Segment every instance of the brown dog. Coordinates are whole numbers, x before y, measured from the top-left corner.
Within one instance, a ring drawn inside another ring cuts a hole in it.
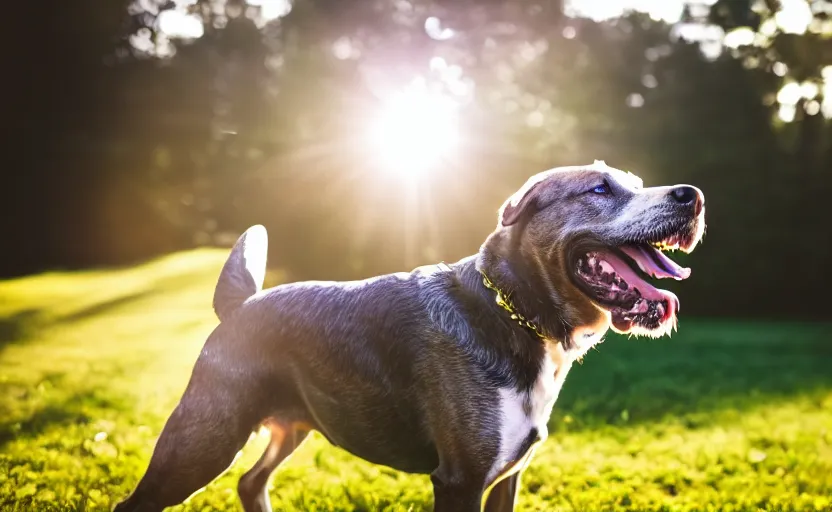
[[[538,443],[546,439],[549,414],[572,363],[597,342],[610,327],[619,332],[659,336],[674,328],[679,304],[675,295],[651,286],[644,277],[684,279],[690,274],[660,252],[666,249],[693,250],[704,230],[704,198],[698,189],[688,186],[644,188],[637,177],[597,162],[590,166],[555,169],[535,176],[502,207],[498,226],[475,255],[451,265],[431,266],[357,282],[306,282],[261,290],[265,265],[266,236],[263,227],[250,228],[237,242],[220,276],[213,303],[221,322],[203,347],[184,395],[161,434],[148,469],[132,495],[115,508],[119,511],[156,511],[183,501],[227,468],[254,428],[264,423],[272,431],[271,443],[259,461],[239,482],[239,494],[246,512],[271,510],[265,485],[271,473],[313,429],[357,456],[404,471],[431,474],[437,512],[512,512],[521,474]]]

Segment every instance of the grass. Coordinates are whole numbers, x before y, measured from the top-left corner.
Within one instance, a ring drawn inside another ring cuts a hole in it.
[[[551,434],[524,475],[518,510],[685,510],[832,510],[832,348],[829,325],[700,321],[683,318],[679,333],[670,340],[627,340],[612,336],[571,372],[550,423]],[[156,436],[180,394],[205,337],[217,323],[209,304],[225,252],[203,250],[177,254],[135,268],[77,273],[51,273],[0,283],[0,510],[107,510],[135,484],[146,466]],[[276,510],[367,511],[419,511],[432,509],[428,477],[406,475],[356,459],[315,436],[272,479],[272,500]],[[178,510],[240,510],[234,490],[237,478],[259,455],[266,438],[255,434],[233,468]]]

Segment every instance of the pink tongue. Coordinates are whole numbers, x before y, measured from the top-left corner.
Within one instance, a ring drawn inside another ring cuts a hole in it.
[[[638,290],[644,299],[663,302],[667,302],[667,308],[663,317],[663,321],[676,315],[679,310],[680,305],[677,296],[670,291],[657,289],[650,284],[639,277],[634,270],[617,256],[610,253],[606,253],[601,256],[602,260],[601,262],[602,268],[605,272],[609,271],[616,272],[619,277]],[[641,311],[633,311],[637,313]]]
[[[634,260],[643,272],[655,278],[673,278],[677,280],[687,279],[691,273],[691,269],[681,267],[661,252],[653,247],[639,245],[637,246],[627,246],[621,247],[621,250]]]

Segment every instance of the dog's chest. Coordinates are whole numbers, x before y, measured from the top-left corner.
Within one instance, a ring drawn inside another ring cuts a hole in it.
[[[508,388],[499,389],[499,407],[501,415],[500,434],[500,447],[498,457],[492,467],[490,476],[494,478],[518,468],[514,468],[515,463],[524,458],[531,447],[546,439],[548,435],[547,424],[553,407],[573,360],[558,344],[548,349],[540,366],[539,374],[531,387],[524,391]]]

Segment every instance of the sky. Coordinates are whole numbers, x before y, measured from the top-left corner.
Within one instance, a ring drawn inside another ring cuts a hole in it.
[[[691,0],[566,0],[566,14],[591,18],[598,21],[613,18],[619,16],[628,10],[636,10],[649,13],[654,19],[661,20],[671,23],[679,21],[685,3]],[[160,22],[163,31],[173,37],[196,38],[202,35],[199,19],[186,13],[185,9],[195,0],[174,0],[179,8],[168,12],[164,13]],[[258,16],[266,21],[274,19],[286,14],[291,8],[291,0],[247,0],[247,4],[259,8]],[[701,0],[701,4],[712,4],[716,0]]]
[[[714,4],[717,0],[566,0],[565,7],[567,15],[585,17],[599,21],[618,17],[630,10],[634,10],[648,13],[652,18],[672,24],[680,21],[685,5],[689,5],[694,13],[707,14],[709,6]],[[173,37],[196,38],[202,35],[200,19],[186,12],[187,7],[193,4],[196,0],[174,0],[178,8],[161,14],[160,23],[162,31]],[[813,16],[806,0],[781,0],[781,9],[773,21],[783,32],[804,33]],[[256,9],[246,13],[247,16],[255,16],[259,22],[266,22],[280,17],[290,12],[292,0],[245,0],[248,5]],[[429,21],[440,22],[435,18],[430,18]]]
[[[599,21],[617,17],[629,10],[635,10],[648,13],[652,18],[672,23],[679,21],[683,11],[685,0],[566,0],[565,5],[567,15],[586,17]],[[715,3],[715,0],[706,0],[699,2],[707,5]]]

